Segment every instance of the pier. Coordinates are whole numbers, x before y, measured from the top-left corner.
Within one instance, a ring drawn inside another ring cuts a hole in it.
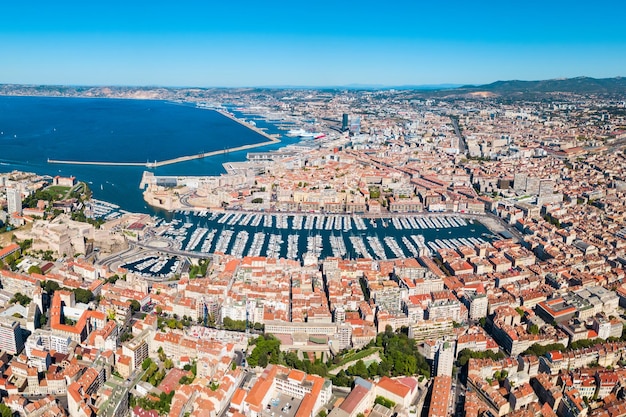
[[[251,144],[219,150],[168,159],[160,161],[134,162],[116,162],[94,161],[77,161],[67,160],[47,159],[48,164],[90,165],[109,166],[139,166],[149,168],[157,168],[163,166],[184,162],[196,159],[201,159],[227,153],[247,150],[274,144],[280,142],[279,135],[271,135],[234,117],[228,113],[217,110],[213,110],[230,119],[267,138],[269,140],[259,143]]]

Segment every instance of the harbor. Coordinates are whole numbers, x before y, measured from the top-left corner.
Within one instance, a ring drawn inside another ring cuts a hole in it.
[[[489,242],[498,237],[481,223],[461,216],[452,214],[432,215],[410,215],[399,217],[366,218],[360,215],[310,214],[297,214],[236,212],[184,211],[173,212],[171,220],[157,218],[151,237],[140,243],[150,246],[152,241],[168,242],[171,249],[190,253],[195,252],[205,254],[217,253],[228,254],[239,258],[247,256],[263,256],[295,260],[312,259],[323,259],[328,257],[347,258],[366,258],[381,260],[423,256],[428,256],[440,249],[476,245]]]

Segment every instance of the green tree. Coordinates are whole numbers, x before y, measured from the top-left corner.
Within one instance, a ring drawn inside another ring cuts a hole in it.
[[[491,351],[473,351],[468,349],[464,349],[459,352],[457,360],[460,366],[465,366],[469,360],[469,359],[473,358],[478,359],[484,359],[488,358],[494,360],[499,360],[504,358],[505,354],[499,351],[495,353]]]
[[[347,375],[345,371],[343,370],[342,370],[337,373],[337,375],[331,377],[333,384],[337,386],[341,386],[345,387],[350,386],[352,385],[353,379]]]
[[[377,404],[379,404],[387,408],[392,409],[395,407],[395,402],[393,402],[393,401],[381,396],[377,396],[374,403]]]
[[[354,366],[350,367],[352,369],[351,374],[355,376],[359,376],[363,378],[367,378],[369,377],[368,370],[363,360],[358,360]]]
[[[10,303],[18,303],[23,306],[27,306],[32,300],[31,298],[25,295],[18,292],[13,297],[10,301]]]
[[[55,281],[48,280],[41,283],[42,288],[49,294],[53,294],[56,291],[60,289],[60,285]]]
[[[378,362],[372,362],[368,367],[368,375],[371,377],[378,376],[379,374],[379,366]]]
[[[174,365],[172,360],[169,358],[167,358],[164,362],[164,366],[166,370],[172,369]]]
[[[157,352],[158,354],[159,360],[163,362],[167,359],[167,357],[164,351],[162,346],[160,346]]]
[[[139,302],[136,300],[131,300],[130,303],[131,309],[133,312],[137,312],[139,311],[141,307]]]
[[[43,272],[39,266],[37,265],[33,265],[27,270],[28,274],[43,274]]]
[[[223,325],[226,330],[237,331],[242,331],[242,332],[246,330],[246,321],[244,320],[233,320],[228,317],[224,317],[223,321]]]
[[[93,300],[93,293],[89,290],[88,290],[81,288],[77,288],[73,291],[74,293],[76,302],[82,303],[86,304]]]
[[[142,370],[147,370],[153,363],[152,359],[148,358],[146,358],[142,363]]]
[[[9,407],[2,403],[0,403],[0,417],[11,417],[13,416],[13,412]]]
[[[258,366],[264,367],[271,363],[278,363],[280,356],[280,341],[271,335],[262,336],[262,335],[250,342],[255,346],[247,360],[249,365],[253,367]]]

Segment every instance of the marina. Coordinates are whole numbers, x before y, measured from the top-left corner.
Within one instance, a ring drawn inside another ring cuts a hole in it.
[[[178,271],[181,261],[175,257],[148,255],[122,265],[123,268],[145,277],[160,278],[168,278],[173,277],[176,272]]]
[[[165,239],[170,242],[170,246],[178,250],[229,254],[237,257],[256,256],[302,260],[305,255],[323,259],[327,257],[350,258],[364,257],[378,260],[426,256],[442,248],[456,248],[462,246],[472,246],[490,241],[496,238],[487,228],[478,222],[469,224],[463,217],[452,215],[411,215],[382,218],[365,218],[359,215],[331,214],[296,214],[251,212],[214,212],[175,211],[170,222],[163,222],[158,228],[157,239]]]

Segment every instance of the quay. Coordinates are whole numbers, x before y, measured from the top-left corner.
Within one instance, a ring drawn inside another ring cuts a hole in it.
[[[252,149],[278,143],[280,142],[279,135],[271,135],[263,131],[240,120],[224,111],[214,110],[220,114],[244,126],[268,139],[269,140],[259,143],[245,145],[197,154],[173,158],[160,161],[146,162],[115,162],[93,161],[77,161],[67,160],[47,159],[48,164],[90,165],[107,166],[140,166],[148,168],[157,168],[163,166],[184,162],[196,159],[201,159],[213,156]]]

